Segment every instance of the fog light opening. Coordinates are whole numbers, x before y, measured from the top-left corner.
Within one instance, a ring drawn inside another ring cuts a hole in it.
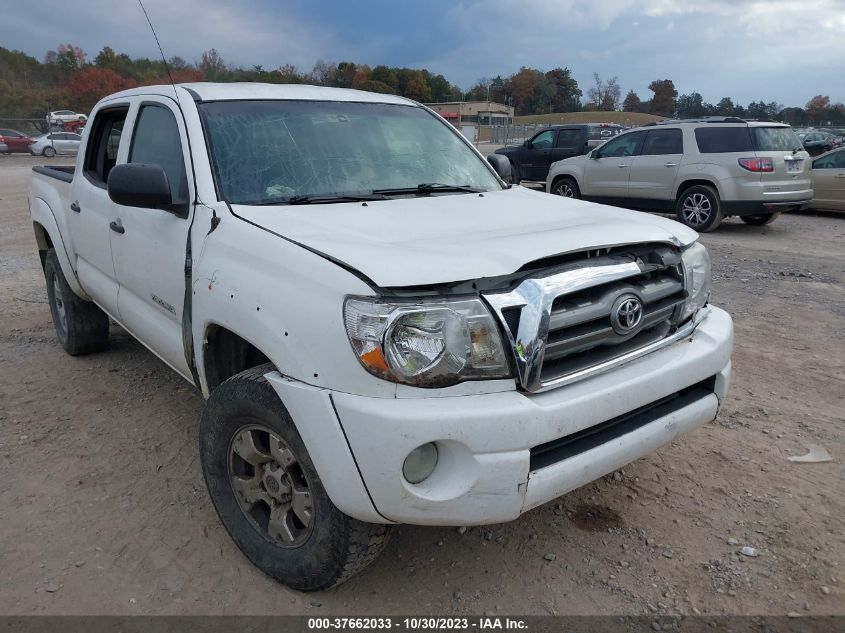
[[[436,467],[438,460],[438,451],[435,443],[428,443],[418,447],[409,453],[404,462],[402,471],[404,477],[409,483],[414,484],[420,483],[429,477]]]

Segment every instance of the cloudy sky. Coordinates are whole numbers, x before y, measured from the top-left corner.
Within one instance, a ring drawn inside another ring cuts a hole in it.
[[[672,78],[680,93],[698,91],[711,103],[727,95],[742,103],[761,99],[800,106],[816,93],[828,94],[834,103],[845,99],[845,0],[370,0],[362,3],[345,0],[144,0],[167,55],[197,61],[202,51],[215,46],[229,64],[248,66],[260,64],[269,69],[289,62],[306,70],[318,59],[429,68],[466,89],[480,77],[511,74],[524,64],[545,70],[558,66],[570,67],[585,92],[594,71],[605,77],[617,75],[624,93],[631,87],[646,99],[651,79]],[[45,51],[67,41],[81,46],[92,58],[105,45],[134,56],[154,56],[155,46],[136,0],[38,0],[6,0],[0,25],[0,45],[22,50],[42,60]]]

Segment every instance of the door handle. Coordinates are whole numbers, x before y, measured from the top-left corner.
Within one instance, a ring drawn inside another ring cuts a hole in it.
[[[845,173],[840,173],[835,177],[840,178],[845,178]]]
[[[678,165],[677,163],[668,162],[663,165],[668,168],[670,167],[674,167]]]
[[[70,210],[74,212],[79,213],[81,212],[81,208],[76,200],[70,204]]]
[[[111,230],[120,234],[125,233],[125,229],[122,224],[119,218],[114,221],[111,221],[109,225]]]
[[[618,164],[618,168],[625,168],[629,165],[625,164]]]

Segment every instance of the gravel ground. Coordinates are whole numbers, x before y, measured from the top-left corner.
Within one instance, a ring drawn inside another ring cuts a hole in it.
[[[287,590],[253,569],[228,538],[206,495],[197,458],[197,420],[203,403],[200,395],[119,328],[113,328],[110,352],[72,359],[56,343],[26,204],[30,166],[45,159],[0,156],[0,443],[0,614],[655,614],[845,614],[845,491],[843,466],[845,422],[845,216],[788,215],[761,229],[729,219],[718,232],[703,237],[715,260],[713,302],[731,311],[736,323],[734,385],[718,420],[616,473],[532,511],[512,523],[471,529],[399,527],[382,557],[362,574],[336,590],[308,596]],[[805,453],[809,444],[824,446],[834,457],[828,464],[795,464],[786,457]]]

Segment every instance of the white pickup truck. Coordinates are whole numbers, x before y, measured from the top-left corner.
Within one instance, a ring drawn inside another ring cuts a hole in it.
[[[232,539],[255,565],[281,582],[301,590],[319,590],[341,583],[376,558],[392,524],[463,525],[504,522],[639,458],[716,416],[729,384],[733,330],[729,314],[709,305],[710,261],[695,232],[671,220],[510,186],[507,158],[482,156],[447,122],[418,103],[393,96],[319,87],[202,83],[138,88],[104,98],[92,111],[75,168],[34,167],[29,204],[58,340],[69,354],[86,354],[106,348],[112,318],[207,397],[199,431],[201,463],[212,501]]]

